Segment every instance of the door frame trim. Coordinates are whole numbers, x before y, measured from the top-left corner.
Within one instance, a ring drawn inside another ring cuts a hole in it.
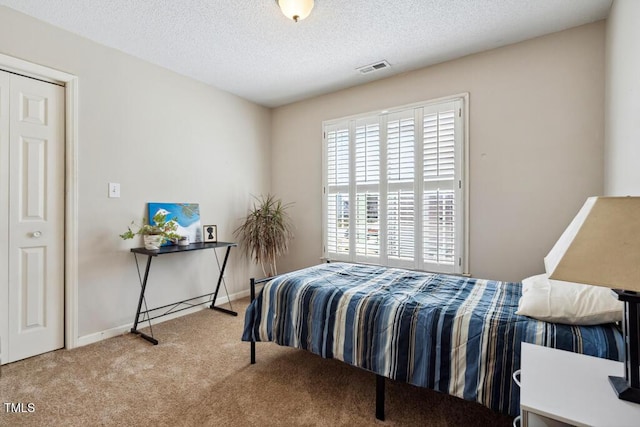
[[[0,68],[7,71],[65,86],[65,181],[64,248],[64,292],[65,296],[64,313],[64,338],[65,348],[70,349],[78,346],[78,223],[79,216],[78,209],[78,90],[78,77],[68,73],[0,53]]]

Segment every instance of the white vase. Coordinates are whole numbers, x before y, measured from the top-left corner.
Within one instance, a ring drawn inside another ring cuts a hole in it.
[[[145,249],[150,250],[159,250],[161,246],[164,241],[164,237],[161,235],[143,235],[143,238]]]

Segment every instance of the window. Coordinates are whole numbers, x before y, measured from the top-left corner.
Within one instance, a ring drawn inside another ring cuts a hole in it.
[[[466,239],[465,181],[464,174],[466,95],[434,102],[418,104],[382,112],[323,122],[324,158],[324,231],[324,256],[331,259],[364,262],[442,272],[455,273],[466,273],[465,246]]]

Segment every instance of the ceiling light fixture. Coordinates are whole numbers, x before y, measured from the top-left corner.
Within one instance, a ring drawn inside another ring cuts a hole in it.
[[[314,0],[277,0],[277,2],[282,11],[285,16],[297,22],[308,17],[312,10],[314,6]]]

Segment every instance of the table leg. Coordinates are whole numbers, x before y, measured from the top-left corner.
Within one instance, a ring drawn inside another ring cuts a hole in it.
[[[376,419],[383,421],[385,420],[385,377],[380,375],[376,375]]]
[[[233,316],[237,316],[237,312],[223,308],[215,306],[216,301],[220,286],[222,282],[224,273],[230,252],[231,246],[228,246],[226,250],[225,257],[220,271],[218,280],[213,299],[210,308],[214,310],[220,311]]]
[[[144,339],[150,342],[156,346],[159,342],[154,338],[148,335],[143,333],[137,329],[142,303],[144,299],[144,296],[148,278],[152,256],[148,256],[145,272],[140,294],[137,310],[136,316],[135,316],[133,328],[131,329],[131,333],[138,334]],[[137,258],[136,261],[137,264]]]

